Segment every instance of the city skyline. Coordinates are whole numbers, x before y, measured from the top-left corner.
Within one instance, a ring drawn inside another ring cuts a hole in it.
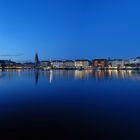
[[[55,59],[74,59],[81,58],[85,59],[104,58],[126,58],[124,59],[140,56],[140,43],[139,39],[140,35],[140,26],[139,28],[140,20],[139,16],[140,12],[140,8],[139,10],[140,3],[138,0],[116,1],[112,1],[94,0],[96,1],[88,0],[58,0],[60,1],[54,0],[19,0],[2,0],[0,3],[0,16],[1,20],[0,25],[1,27],[0,32],[0,59],[11,59],[17,61],[33,61],[35,52],[38,52],[39,56],[41,60],[45,60],[50,58]]]

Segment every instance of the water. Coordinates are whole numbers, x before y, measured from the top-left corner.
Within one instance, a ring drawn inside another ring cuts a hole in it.
[[[101,140],[107,139],[116,140],[124,139],[139,140],[140,138],[140,71],[100,71],[96,72],[88,70],[86,71],[76,71],[72,70],[68,71],[22,71],[10,71],[0,72],[0,136],[10,137],[14,137],[19,139],[27,136],[31,138],[36,138],[41,139],[41,137],[45,137],[47,139],[66,139],[77,140],[81,139],[88,140],[92,140],[96,139]]]

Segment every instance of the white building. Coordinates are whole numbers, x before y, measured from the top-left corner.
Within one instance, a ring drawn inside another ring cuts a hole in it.
[[[129,60],[129,64],[140,64],[140,57],[136,57],[138,58],[130,59]]]
[[[51,63],[52,68],[57,68],[55,69],[60,68],[64,68],[64,62],[60,60],[53,60]]]
[[[120,68],[125,68],[125,64],[129,61],[121,59],[112,59],[114,60],[109,60],[108,62],[109,68],[119,69]]]
[[[88,60],[75,60],[74,64],[76,68],[88,68],[90,65],[90,61]]]
[[[75,68],[74,61],[70,60],[66,60],[63,62],[64,68]]]

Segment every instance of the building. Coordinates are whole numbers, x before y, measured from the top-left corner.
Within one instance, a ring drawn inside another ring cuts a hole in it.
[[[106,59],[94,59],[92,62],[92,66],[95,68],[104,68],[108,67],[108,60]]]
[[[6,66],[5,60],[0,60],[0,68],[5,68]]]
[[[39,67],[39,58],[37,52],[35,55],[35,67]]]
[[[51,67],[51,62],[49,61],[40,61],[40,67],[44,69],[50,69]]]
[[[133,58],[129,59],[127,64],[125,66],[130,69],[140,68],[140,57],[136,57],[138,58]]]
[[[76,68],[86,68],[90,67],[90,63],[91,64],[89,60],[82,60],[79,59],[75,60],[74,64]]]
[[[17,69],[21,69],[24,68],[24,65],[20,63],[16,63],[14,67]]]
[[[137,64],[136,62],[137,69],[138,67],[140,70],[140,57],[137,57],[136,60]]]
[[[67,60],[63,61],[63,63],[64,68],[68,69],[66,68],[70,69],[74,69],[75,67],[74,61],[70,60]]]
[[[130,59],[129,60],[129,64],[140,64],[140,57],[136,57],[138,58]]]
[[[121,69],[125,68],[125,64],[128,62],[122,59],[112,59],[114,60],[109,60],[108,63],[108,67],[112,69]]]
[[[0,68],[12,68],[16,66],[16,62],[9,60],[0,60]]]
[[[137,57],[136,60],[138,63],[139,65],[140,63],[140,57]]]
[[[49,67],[51,65],[50,61],[40,61],[40,66],[43,67]]]
[[[24,66],[24,68],[29,69],[33,69],[35,65],[35,63],[29,62],[23,64]]]
[[[63,69],[64,67],[64,62],[60,60],[55,60],[51,61],[51,67],[55,69]]]

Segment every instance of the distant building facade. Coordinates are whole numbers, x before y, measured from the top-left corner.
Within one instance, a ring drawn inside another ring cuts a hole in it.
[[[24,68],[24,65],[20,63],[16,63],[15,66],[15,68],[19,69]]]
[[[75,68],[75,64],[73,60],[66,60],[62,62],[64,63],[63,64],[64,68],[68,68],[71,69]]]
[[[0,60],[0,67],[3,68],[12,68],[16,66],[16,62],[9,60]]]
[[[92,66],[95,68],[103,68],[108,67],[108,60],[106,59],[94,59],[92,62]]]
[[[51,62],[50,64],[50,61],[40,61],[40,66],[45,67],[50,66]]]
[[[1,68],[5,68],[6,66],[5,60],[0,60],[0,66]]]
[[[43,67],[50,67],[51,66],[51,62],[49,61],[40,61],[40,66]]]
[[[50,62],[52,63],[51,64],[52,68],[57,69],[65,68],[64,67],[64,62],[60,60],[54,60]]]
[[[91,64],[89,60],[82,60],[78,59],[76,60],[75,60],[74,64],[76,68],[88,68],[90,65]]]
[[[23,64],[24,66],[24,68],[29,69],[33,69],[35,65],[35,63],[29,62]]]
[[[112,59],[114,60],[109,60],[108,63],[109,68],[117,69],[124,68],[125,68],[125,66],[126,62],[122,59]]]
[[[140,57],[136,57],[138,58],[130,59],[129,60],[129,64],[140,64]]]

